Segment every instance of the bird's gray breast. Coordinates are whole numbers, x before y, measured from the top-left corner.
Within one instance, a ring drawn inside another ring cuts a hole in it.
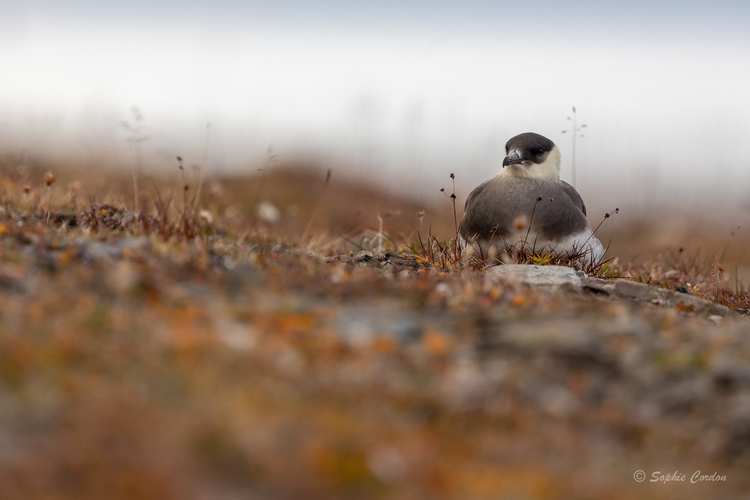
[[[514,232],[513,222],[523,215],[532,224],[529,237],[558,242],[571,235],[580,233],[589,228],[585,215],[581,198],[572,186],[562,183],[532,179],[498,176],[477,187],[468,197],[460,229],[461,235],[467,239],[477,237],[486,239],[494,236],[511,237]]]

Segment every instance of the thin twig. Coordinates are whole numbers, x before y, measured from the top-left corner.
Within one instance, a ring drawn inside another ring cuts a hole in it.
[[[207,123],[206,128],[206,137],[204,153],[203,162],[201,166],[200,174],[197,188],[196,193],[194,200],[193,208],[197,209],[200,205],[200,199],[202,187],[204,180],[207,168],[207,157],[209,148],[210,130],[210,123]]]
[[[313,222],[320,208],[320,204],[328,186],[331,176],[332,170],[328,169],[324,184],[315,206],[313,210],[307,225],[300,239],[300,245],[304,242],[311,228]]]
[[[139,212],[139,200],[138,187],[136,167],[136,162],[133,141],[129,141],[131,151],[132,169],[132,173],[134,193],[134,208],[135,212]]]

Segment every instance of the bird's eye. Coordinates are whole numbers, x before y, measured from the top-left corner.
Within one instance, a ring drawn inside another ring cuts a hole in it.
[[[542,156],[545,152],[543,148],[542,150],[541,148],[537,150],[536,153],[538,156]]]

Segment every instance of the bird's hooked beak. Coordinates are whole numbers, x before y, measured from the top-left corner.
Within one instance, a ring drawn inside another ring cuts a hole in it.
[[[518,151],[514,149],[504,158],[503,163],[503,168],[509,165],[514,164],[520,164],[524,161]]]

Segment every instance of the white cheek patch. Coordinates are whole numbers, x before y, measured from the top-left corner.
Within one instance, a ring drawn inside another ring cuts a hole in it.
[[[548,180],[559,181],[560,177],[559,173],[560,165],[560,153],[558,148],[554,146],[543,163],[537,164],[526,161],[522,164],[512,164],[502,169],[498,175],[504,175],[524,178]]]

